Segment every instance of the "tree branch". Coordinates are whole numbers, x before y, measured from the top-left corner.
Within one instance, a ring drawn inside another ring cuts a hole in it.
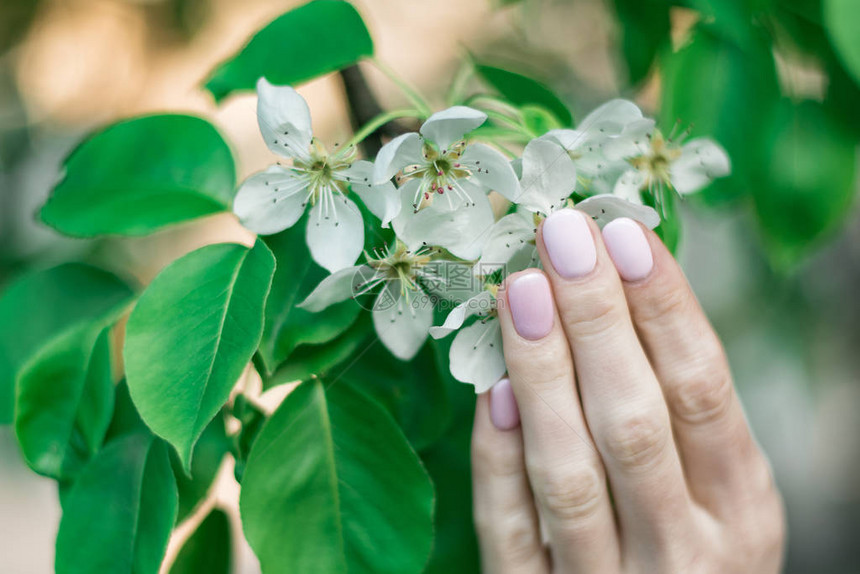
[[[369,86],[363,73],[357,64],[343,69],[339,73],[343,83],[345,92],[347,98],[352,126],[354,131],[358,130],[364,125],[384,111],[381,107]],[[365,138],[359,145],[365,157],[373,158],[382,146],[382,136],[393,138],[406,132],[405,128],[395,121],[385,124]]]

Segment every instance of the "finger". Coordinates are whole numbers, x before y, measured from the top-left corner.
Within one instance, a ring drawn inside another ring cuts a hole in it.
[[[616,527],[602,465],[587,428],[578,399],[569,348],[554,307],[550,285],[543,272],[531,270],[510,276],[500,292],[498,310],[501,324],[505,359],[522,420],[526,467],[540,512],[545,521],[552,551],[553,567],[560,572],[611,573],[619,570],[620,556]]]
[[[586,419],[608,475],[624,539],[625,548],[641,561],[653,558],[655,548],[661,548],[666,539],[683,540],[691,521],[690,506],[679,458],[673,443],[669,415],[658,383],[635,333],[620,280],[601,239],[597,225],[580,212],[566,209],[553,214],[544,221],[539,232],[539,249],[542,261],[552,284],[562,323],[571,348]]]
[[[486,574],[548,574],[550,570],[546,552],[541,540],[537,514],[525,469],[522,439],[514,397],[508,379],[503,379],[490,392],[478,396],[472,439],[472,468],[474,516],[480,546],[482,570]]]
[[[749,503],[749,495],[758,497],[772,486],[769,467],[755,444],[733,385],[729,367],[722,347],[676,261],[654,233],[641,234],[641,228],[632,220],[615,220],[603,230],[607,247],[615,260],[621,277],[636,328],[661,384],[670,412],[675,436],[691,493],[698,501],[714,510]]]

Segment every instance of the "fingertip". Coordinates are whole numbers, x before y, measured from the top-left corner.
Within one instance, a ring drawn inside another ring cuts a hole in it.
[[[635,282],[644,280],[650,275],[654,267],[654,260],[651,245],[640,224],[629,218],[619,218],[612,221],[604,227],[602,234],[605,245],[620,277],[627,282]]]
[[[489,392],[489,417],[495,428],[501,431],[506,431],[514,429],[518,427],[520,422],[519,409],[509,380],[506,376],[498,382]]]

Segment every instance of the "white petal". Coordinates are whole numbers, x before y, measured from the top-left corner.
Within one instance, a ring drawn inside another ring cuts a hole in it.
[[[429,332],[432,337],[436,339],[444,337],[461,327],[466,319],[473,316],[487,316],[494,307],[494,297],[487,291],[481,291],[481,292],[460,304],[455,307],[448,315],[442,326],[436,326],[430,327]]]
[[[361,214],[357,206],[350,200],[339,193],[333,192],[329,201],[320,198],[311,210],[308,220],[306,239],[313,259],[320,265],[332,273],[354,264],[364,247],[364,227]]]
[[[613,99],[600,106],[587,115],[577,127],[578,131],[590,133],[601,133],[605,135],[619,135],[627,125],[642,118],[642,112],[633,102],[622,99]]]
[[[647,179],[647,174],[641,171],[634,169],[630,169],[622,174],[618,179],[613,190],[613,194],[621,198],[634,203],[642,204],[640,191],[644,185]]]
[[[416,272],[421,282],[422,287],[429,293],[440,299],[446,304],[457,303],[467,300],[483,290],[483,282],[477,279],[473,273],[472,266],[458,262],[443,260],[436,260],[421,266]]]
[[[650,135],[655,131],[655,124],[654,119],[644,118],[632,122],[625,127],[621,134],[616,137],[608,139],[603,147],[606,158],[615,160],[634,157],[646,154],[650,148]]]
[[[401,205],[400,195],[392,182],[388,181],[377,185],[372,183],[374,167],[372,163],[364,160],[359,160],[342,172],[351,187],[352,191],[358,195],[370,211],[381,220],[383,229],[389,227],[390,221],[399,213]]]
[[[556,129],[548,131],[537,139],[554,141],[569,151],[577,150],[580,145],[589,137],[588,133],[580,130],[566,129]]]
[[[429,297],[422,292],[409,291],[409,298],[400,295],[399,284],[387,284],[377,298],[372,313],[373,323],[378,336],[384,345],[400,360],[411,360],[426,340],[433,317],[433,306]]]
[[[709,139],[704,138],[691,141],[682,146],[682,156],[670,165],[672,186],[681,194],[687,194],[697,191],[710,183],[713,179],[729,175],[731,171],[730,159],[724,149],[715,142]]]
[[[257,112],[260,129],[266,144],[274,152],[287,157],[307,158],[312,137],[311,120],[309,108],[304,98],[289,86],[276,86],[270,83],[264,78],[260,78],[257,84],[258,101]]]
[[[651,207],[631,202],[611,194],[603,194],[588,198],[576,204],[576,208],[584,212],[593,218],[601,228],[612,220],[623,217],[631,218],[640,222],[650,229],[657,227],[661,221],[659,214]]]
[[[474,143],[468,145],[459,161],[471,171],[473,177],[488,189],[496,191],[511,201],[520,194],[520,185],[516,174],[510,162],[498,151],[484,144]]]
[[[535,245],[535,224],[529,221],[520,213],[513,213],[505,216],[494,224],[486,239],[481,251],[481,258],[475,268],[475,274],[486,275],[506,266],[519,251],[529,248],[533,250]]]
[[[424,123],[420,129],[421,134],[439,147],[440,151],[446,150],[452,143],[462,140],[465,134],[482,125],[487,120],[487,115],[480,111],[464,106],[455,106],[431,115]]]
[[[305,211],[306,184],[303,178],[288,170],[275,165],[265,171],[253,175],[243,182],[234,199],[233,210],[247,229],[262,235],[267,235],[277,233],[294,225]]]
[[[566,151],[559,145],[549,140],[536,139],[528,143],[523,153],[523,176],[521,184],[522,192],[515,202],[532,210],[547,215],[564,203],[576,187],[577,176],[575,164]]]
[[[466,202],[458,200],[454,210],[438,207],[437,202],[446,205],[449,194],[434,197],[434,204],[417,212],[411,208],[415,187],[407,185],[401,188],[401,200],[404,206],[399,215],[391,223],[398,237],[412,249],[420,248],[423,244],[441,247],[447,249],[456,256],[468,260],[476,259],[480,254],[485,234],[488,233],[494,221],[493,211],[483,189],[467,180],[460,180],[462,189],[468,196]]]
[[[332,305],[346,300],[361,292],[367,283],[375,277],[375,271],[367,265],[362,265],[344,268],[326,277],[317,286],[297,307],[305,309],[311,312],[318,312]]]
[[[459,331],[452,343],[449,356],[451,374],[459,381],[474,384],[476,393],[482,393],[490,389],[504,374],[506,370],[502,346],[502,341],[500,325],[498,319],[493,318],[485,321],[478,321]]]
[[[398,172],[405,167],[423,162],[423,140],[419,134],[413,132],[400,135],[383,146],[377,154],[375,160],[372,181],[377,184],[381,184],[390,180]]]

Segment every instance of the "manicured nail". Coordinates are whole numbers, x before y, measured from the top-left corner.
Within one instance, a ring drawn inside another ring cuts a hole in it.
[[[510,305],[514,325],[520,336],[532,340],[540,339],[548,334],[552,328],[554,311],[549,283],[543,273],[536,272],[519,276],[508,286],[508,301]]]
[[[489,409],[491,421],[496,428],[500,430],[510,430],[516,428],[519,424],[520,418],[517,403],[508,378],[503,378],[490,390],[490,405]]]
[[[635,281],[643,279],[649,275],[653,267],[653,258],[650,246],[640,226],[632,220],[627,218],[619,218],[606,225],[603,230],[603,238],[609,253],[621,278],[626,281]]]
[[[564,209],[550,215],[545,221],[542,228],[542,237],[553,267],[558,274],[565,278],[570,279],[581,277],[592,271],[596,263],[596,251],[592,235],[585,216],[581,212],[571,209]]]

